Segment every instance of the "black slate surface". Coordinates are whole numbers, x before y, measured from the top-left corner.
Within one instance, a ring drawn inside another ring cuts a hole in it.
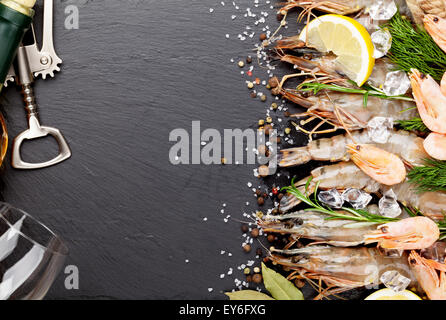
[[[71,252],[66,264],[79,266],[80,274],[80,290],[65,290],[63,275],[59,277],[46,298],[53,299],[81,298],[168,299],[222,299],[222,291],[234,288],[234,277],[242,278],[236,269],[233,276],[220,279],[219,275],[253,257],[242,252],[239,222],[224,223],[219,209],[227,202],[226,213],[239,218],[244,210],[255,210],[255,206],[246,207],[245,201],[256,202],[246,182],[258,183],[252,173],[253,166],[206,166],[202,165],[174,166],[169,163],[168,153],[172,144],[168,139],[170,131],[176,128],[190,129],[192,120],[200,120],[203,129],[247,128],[264,116],[266,106],[257,100],[250,98],[239,69],[230,59],[245,58],[253,45],[235,39],[248,23],[242,19],[231,20],[231,14],[238,14],[229,0],[224,7],[216,0],[187,1],[181,0],[125,0],[65,1],[55,0],[55,40],[57,52],[63,60],[62,71],[50,80],[37,80],[36,87],[42,124],[59,127],[68,140],[73,153],[71,159],[57,166],[38,171],[18,171],[11,168],[8,161],[3,178],[5,185],[2,195],[6,201],[26,210],[64,237]],[[27,126],[19,92],[14,86],[3,91],[3,107],[7,116],[10,136],[14,137]],[[25,150],[28,157],[43,159],[54,154],[55,145],[46,141],[38,144],[27,144]],[[64,10],[67,4],[77,4],[80,10],[80,30],[65,30],[64,25]],[[253,6],[254,0],[236,0],[242,10]],[[270,25],[277,26],[274,12],[261,0],[261,6],[271,12]],[[232,252],[234,256],[220,255],[221,250]],[[226,32],[232,36],[230,40],[225,38]]]

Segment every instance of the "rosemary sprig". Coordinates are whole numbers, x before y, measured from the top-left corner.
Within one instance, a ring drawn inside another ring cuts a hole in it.
[[[431,131],[426,127],[421,118],[417,117],[414,118],[409,120],[397,120],[396,122],[401,128],[402,129],[409,131],[414,131],[425,132],[427,133]]]
[[[435,80],[441,80],[446,68],[446,54],[438,46],[427,32],[420,26],[413,27],[411,23],[408,19],[404,19],[400,13],[396,13],[386,26],[392,36],[392,46],[388,55],[392,62],[398,66],[398,69],[408,72],[413,68],[417,68],[420,72],[431,75]]]
[[[446,161],[443,161],[431,159],[425,159],[425,166],[415,167],[408,173],[408,178],[410,183],[415,184],[420,192],[431,191],[446,191]]]
[[[365,210],[356,209],[343,207],[340,210],[336,211],[330,208],[326,207],[319,203],[317,199],[317,195],[319,187],[319,182],[316,186],[312,198],[308,194],[308,190],[311,179],[311,177],[307,182],[305,189],[305,193],[302,193],[294,184],[295,178],[293,178],[290,186],[281,189],[293,195],[301,201],[311,207],[304,210],[309,211],[314,211],[326,214],[330,216],[327,220],[335,219],[339,219],[350,220],[360,223],[370,223],[381,224],[400,220],[399,219],[391,218],[386,217],[372,214]]]
[[[308,83],[304,83],[298,86],[297,89],[303,91],[312,91],[316,95],[322,90],[328,90],[346,93],[359,94],[365,95],[363,100],[365,108],[367,105],[369,96],[377,97],[383,99],[389,99],[410,101],[414,101],[413,99],[405,95],[391,96],[386,95],[383,91],[377,88],[373,87],[369,85],[365,85],[360,88],[349,88],[341,86],[334,84],[328,84],[313,82]]]
[[[437,223],[439,227],[440,231],[440,236],[439,240],[445,240],[446,238],[446,220],[444,220],[442,221]]]

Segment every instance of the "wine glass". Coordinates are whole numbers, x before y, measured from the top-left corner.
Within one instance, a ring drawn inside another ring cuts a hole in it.
[[[6,203],[0,202],[0,300],[36,300],[43,299],[61,269],[68,252],[67,248],[63,243],[60,238],[44,225],[25,212]]]

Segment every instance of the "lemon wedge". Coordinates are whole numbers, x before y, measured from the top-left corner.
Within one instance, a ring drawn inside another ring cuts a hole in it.
[[[374,47],[369,33],[360,23],[351,18],[339,15],[329,14],[314,18],[302,31],[299,37],[301,41],[306,41],[308,45],[322,52],[333,52],[337,57],[337,62],[346,75],[359,86],[363,85],[371,75],[375,62],[373,57],[374,51]]]
[[[401,292],[396,292],[390,289],[386,288],[377,291],[373,293],[364,300],[422,300],[420,297],[411,291],[407,290],[405,290]]]

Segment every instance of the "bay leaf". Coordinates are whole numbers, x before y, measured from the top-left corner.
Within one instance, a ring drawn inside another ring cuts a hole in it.
[[[262,264],[262,273],[265,286],[274,299],[279,300],[304,300],[304,297],[302,293],[299,289],[295,287],[293,283],[288,280],[280,274],[271,269],[267,268],[263,262]]]
[[[230,299],[231,300],[276,300],[263,293],[253,290],[240,290],[242,291],[229,292],[225,293]]]

